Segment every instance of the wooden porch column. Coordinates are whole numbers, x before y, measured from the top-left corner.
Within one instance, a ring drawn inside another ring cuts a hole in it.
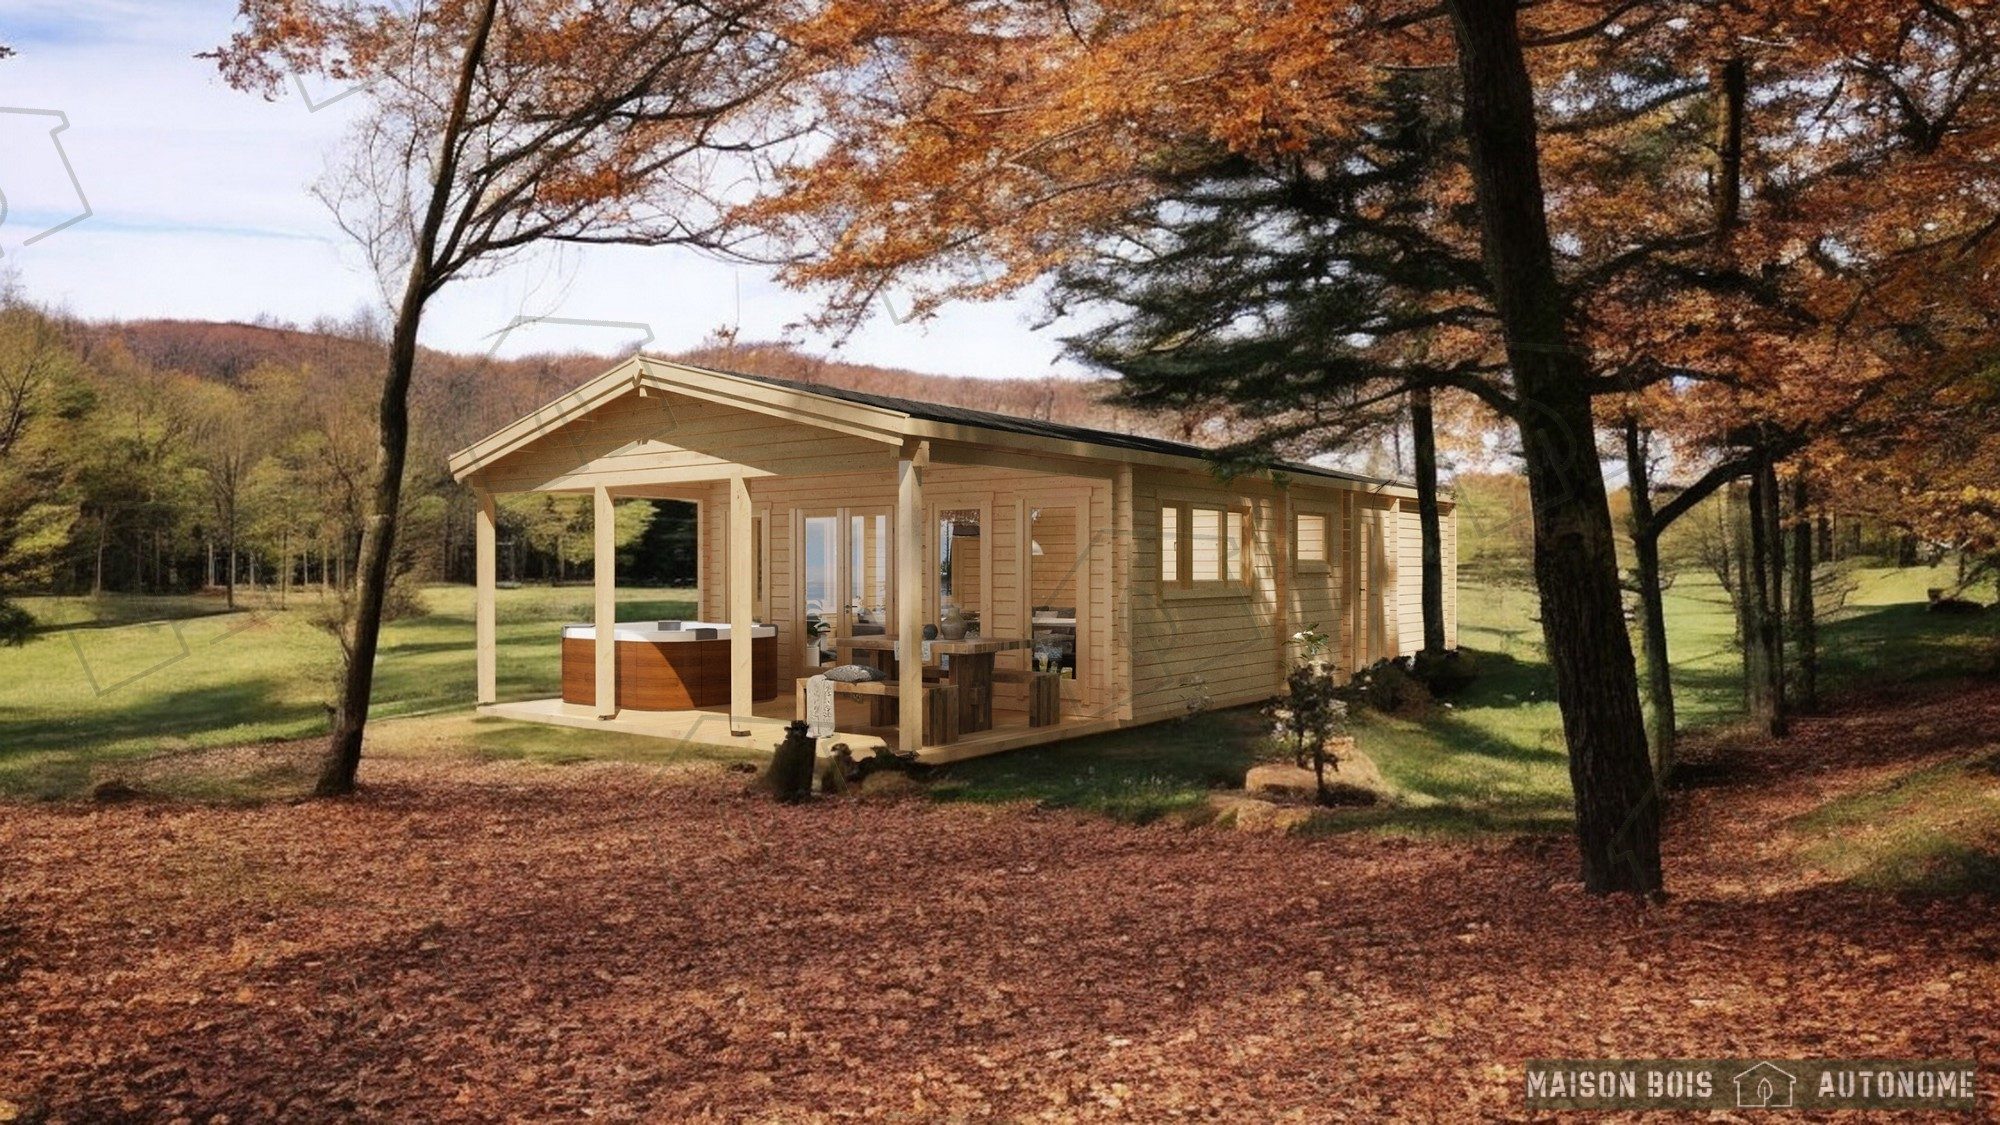
[[[1295,566],[1296,548],[1292,541],[1295,522],[1289,488],[1281,484],[1277,488],[1270,508],[1272,524],[1267,540],[1274,580],[1274,638],[1275,690],[1281,693],[1287,691],[1292,655],[1290,648],[1291,625],[1295,623],[1291,608],[1291,582]]]
[[[923,608],[926,585],[923,548],[926,514],[922,479],[929,459],[929,443],[906,441],[897,464],[897,545],[894,576],[896,593],[898,704],[897,743],[899,752],[914,753],[922,748],[924,706],[922,647]]]
[[[491,493],[480,490],[477,494],[477,510],[475,522],[475,584],[476,704],[493,704],[497,698],[497,628],[496,619],[497,553],[495,500]]]
[[[1112,657],[1112,682],[1109,687],[1117,718],[1127,720],[1133,717],[1133,589],[1136,539],[1134,470],[1130,464],[1121,462],[1116,468],[1113,484],[1113,545],[1112,620],[1110,624],[1110,649]],[[1022,557],[1027,557],[1032,539],[1024,530]],[[1156,566],[1150,580],[1157,581],[1160,572]],[[1028,567],[1022,567],[1017,581],[1027,574]],[[1023,599],[1032,603],[1032,596]]]
[[[730,633],[730,728],[733,735],[748,736],[753,712],[753,652],[754,578],[752,572],[752,507],[746,479],[739,473],[730,477],[727,522],[727,608]]]
[[[616,584],[615,510],[607,487],[595,486],[593,520],[594,542],[595,616],[595,705],[598,719],[608,719],[616,716],[616,653],[615,642],[616,608],[615,594]]]

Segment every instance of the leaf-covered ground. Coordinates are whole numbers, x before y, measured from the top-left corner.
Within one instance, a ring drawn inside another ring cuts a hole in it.
[[[1472,1120],[1521,1118],[1521,1061],[1532,1057],[1757,1056],[1994,1058],[2000,1047],[2000,907],[1988,896],[1935,897],[1867,889],[1814,858],[1870,847],[1869,812],[1912,773],[1991,761],[2000,688],[1984,686],[1809,722],[1788,744],[1715,746],[1677,812],[1670,863],[1675,895],[1661,907],[1584,897],[1562,839],[1428,842],[1357,836],[1282,838],[1167,826],[1136,828],[1073,812],[856,799],[781,810],[745,795],[738,773],[447,760],[371,762],[359,800],[240,808],[148,804],[0,806],[0,1112],[63,1119],[729,1120],[978,1119]],[[1965,783],[2000,801],[2000,772],[1966,767]],[[1987,1072],[1982,1106],[1995,1115],[1995,1073]]]

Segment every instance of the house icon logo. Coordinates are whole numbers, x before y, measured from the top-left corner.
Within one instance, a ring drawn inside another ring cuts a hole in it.
[[[1793,1075],[1769,1062],[1760,1062],[1733,1077],[1737,1108],[1792,1108],[1794,1104],[1794,1090],[1797,1080]]]

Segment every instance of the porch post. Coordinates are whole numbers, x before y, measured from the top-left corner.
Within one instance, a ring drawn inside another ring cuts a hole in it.
[[[1109,627],[1109,643],[1112,660],[1110,695],[1115,701],[1115,716],[1123,721],[1133,718],[1133,587],[1136,547],[1134,501],[1134,472],[1131,463],[1122,462],[1116,467],[1113,483],[1113,537],[1112,618]],[[1022,530],[1019,558],[1029,559],[1033,541],[1027,531]],[[1024,581],[1029,572],[1029,566],[1019,566],[1017,581]],[[1157,580],[1159,573],[1157,565],[1151,577]],[[1024,590],[1024,602],[1033,602]]]
[[[491,704],[497,700],[496,611],[497,566],[495,501],[492,494],[482,490],[477,493],[477,511],[475,521],[475,588],[476,704]]]
[[[1271,523],[1267,537],[1267,552],[1273,572],[1275,669],[1274,690],[1283,694],[1287,689],[1291,663],[1290,640],[1293,623],[1291,582],[1296,563],[1296,546],[1292,540],[1296,525],[1289,486],[1278,482],[1270,509]]]
[[[928,463],[929,443],[920,441],[905,444],[897,464],[897,545],[895,571],[898,660],[898,709],[897,742],[899,752],[914,753],[922,748],[923,716],[922,608],[925,594],[924,542],[926,513],[922,477]]]
[[[752,573],[752,507],[746,479],[739,473],[730,477],[727,522],[727,608],[730,631],[730,726],[732,735],[747,736],[750,732],[750,719],[753,714],[753,655],[754,577]]]
[[[594,533],[595,627],[595,694],[596,715],[600,719],[610,719],[617,714],[616,695],[615,509],[607,487],[600,485],[594,488],[593,529]]]

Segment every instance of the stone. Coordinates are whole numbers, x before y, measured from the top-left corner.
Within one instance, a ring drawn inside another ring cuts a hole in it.
[[[1339,765],[1326,771],[1328,787],[1337,804],[1373,804],[1393,801],[1395,794],[1372,759],[1356,747],[1352,739],[1335,739],[1329,746]],[[1244,789],[1250,794],[1272,794],[1310,801],[1317,800],[1317,783],[1313,770],[1284,762],[1262,764],[1251,768],[1246,774]]]
[[[891,800],[920,796],[925,793],[926,787],[907,773],[895,770],[878,770],[867,774],[856,788],[859,794],[864,797]]]
[[[1237,793],[1212,795],[1209,802],[1216,814],[1214,823],[1222,827],[1231,827],[1241,831],[1286,834],[1313,818],[1315,810],[1309,806],[1279,803]]]

